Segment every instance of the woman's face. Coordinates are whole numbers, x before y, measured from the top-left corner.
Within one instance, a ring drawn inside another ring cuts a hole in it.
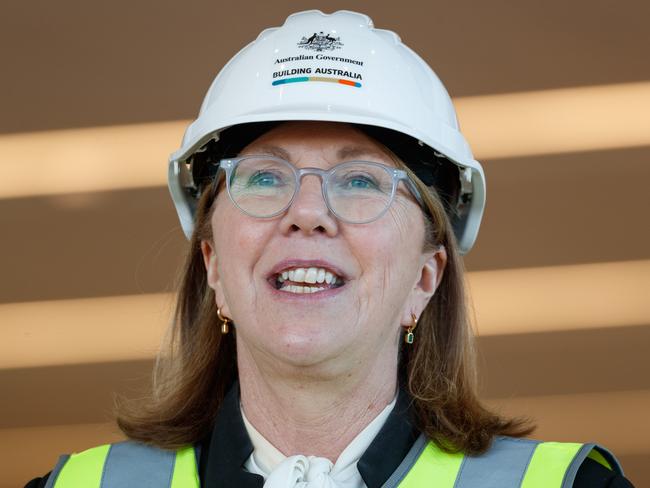
[[[392,364],[396,362],[400,326],[410,324],[410,313],[420,314],[435,290],[445,262],[444,250],[423,253],[424,219],[419,206],[402,183],[388,212],[377,220],[366,224],[351,224],[340,222],[329,212],[322,195],[320,178],[309,174],[302,179],[300,191],[292,205],[284,214],[272,219],[258,219],[244,214],[233,205],[225,190],[218,195],[211,219],[214,241],[201,243],[210,285],[215,291],[217,304],[224,315],[234,320],[240,354],[244,347],[253,357],[294,366],[322,366],[334,372],[347,368],[362,367],[384,360]],[[346,124],[311,122],[288,122],[276,127],[247,146],[241,154],[261,154],[282,155],[297,167],[329,168],[346,160],[365,160],[396,166],[385,148],[361,132]],[[278,289],[278,278],[283,276],[294,284]],[[296,293],[304,290],[303,286],[325,288],[312,293]],[[319,275],[327,281],[313,284],[306,283]],[[330,273],[339,283],[329,285]]]

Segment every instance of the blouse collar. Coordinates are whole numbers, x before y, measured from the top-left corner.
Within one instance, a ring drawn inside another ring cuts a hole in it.
[[[263,477],[246,471],[244,465],[253,452],[254,448],[246,429],[239,405],[239,385],[236,381],[224,399],[216,418],[213,430],[199,445],[201,451],[199,469],[202,487],[216,488],[237,486],[243,488],[261,488],[264,483]],[[411,399],[404,390],[400,389],[394,407],[390,412],[378,433],[358,461],[357,467],[365,483],[368,488],[380,488],[400,464],[419,435],[411,420],[410,407]]]
[[[348,444],[334,463],[331,471],[332,475],[342,471],[348,472],[348,477],[361,481],[360,475],[354,467],[377,435],[396,403],[396,397]],[[248,471],[255,472],[266,477],[288,458],[272,444],[251,424],[240,406],[241,414],[246,430],[255,450],[245,464]]]

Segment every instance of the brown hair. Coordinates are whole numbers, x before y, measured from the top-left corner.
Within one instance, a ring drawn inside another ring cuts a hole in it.
[[[464,282],[464,268],[449,218],[436,191],[423,183],[395,156],[396,164],[407,171],[417,186],[429,212],[424,218],[426,233],[424,247],[430,250],[442,244],[447,252],[447,262],[440,285],[419,319],[414,344],[402,344],[399,363],[399,380],[412,397],[412,408],[416,426],[430,439],[445,450],[479,454],[487,450],[494,435],[525,436],[534,429],[523,419],[503,419],[486,409],[478,399],[474,341],[467,310]],[[175,448],[198,441],[211,431],[214,419],[225,394],[237,376],[235,340],[233,334],[221,335],[213,290],[208,285],[200,245],[202,240],[212,240],[212,232],[210,220],[214,203],[214,192],[203,191],[197,209],[195,230],[192,236],[181,279],[174,320],[162,354],[157,359],[154,371],[153,394],[143,402],[123,402],[119,405],[118,425],[129,438],[167,448]]]

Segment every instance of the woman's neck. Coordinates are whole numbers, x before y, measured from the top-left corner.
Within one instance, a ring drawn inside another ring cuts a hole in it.
[[[238,363],[242,406],[247,418],[257,431],[286,456],[299,454],[323,457],[335,462],[345,448],[394,398],[397,381],[397,362],[390,364],[378,355],[376,363],[360,371],[349,371],[334,375],[324,375],[319,367],[319,372],[309,371],[305,368],[282,368],[282,372],[258,364],[244,348],[238,348]]]

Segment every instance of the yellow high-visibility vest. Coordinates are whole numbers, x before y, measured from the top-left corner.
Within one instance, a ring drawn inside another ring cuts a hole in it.
[[[620,465],[608,451],[594,444],[545,442],[504,437],[497,437],[488,451],[481,456],[467,456],[461,453],[447,453],[421,436],[383,487],[416,488],[427,487],[448,488],[571,488],[578,469],[587,456],[611,470],[622,473]],[[47,488],[200,488],[198,469],[198,451],[191,445],[173,452],[130,441],[100,446],[69,456],[62,456],[48,479]]]

